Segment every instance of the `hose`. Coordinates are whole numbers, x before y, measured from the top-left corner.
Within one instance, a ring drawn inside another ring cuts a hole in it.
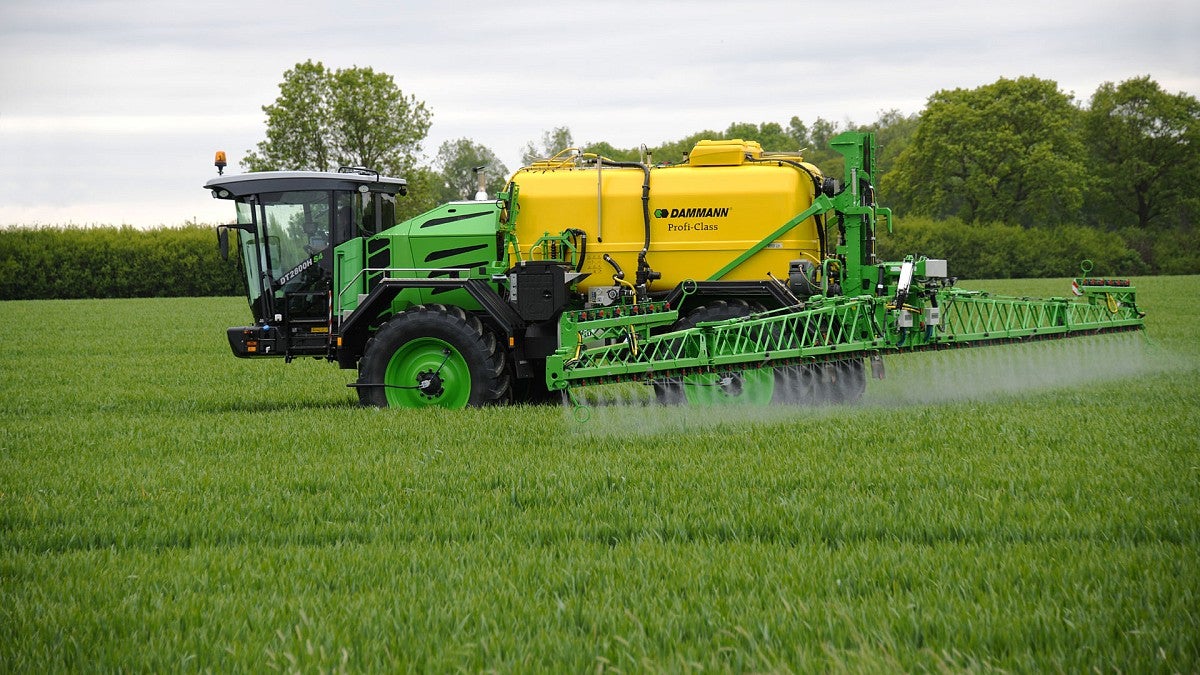
[[[608,263],[616,270],[612,276],[613,282],[628,288],[631,291],[633,303],[637,305],[637,293],[635,285],[624,279],[624,273],[622,269],[616,261],[607,252],[603,256],[604,261]]]
[[[643,246],[638,255],[638,268],[636,274],[636,285],[643,285],[654,279],[661,278],[661,274],[653,271],[650,267],[646,258],[650,244],[651,230],[651,224],[649,204],[650,186],[650,167],[644,163],[616,161],[593,153],[583,153],[577,148],[568,148],[561,151],[546,161],[549,165],[557,162],[554,168],[564,166],[575,160],[575,156],[594,160],[598,166],[602,165],[620,168],[637,168],[643,170],[644,178],[642,189],[642,206],[644,233]],[[560,159],[565,153],[576,153],[565,159]],[[524,167],[516,173],[529,169]]]
[[[644,231],[644,237],[643,246],[638,256],[638,268],[636,274],[636,284],[640,286],[651,280],[660,278],[661,274],[653,272],[646,259],[650,242],[651,230],[651,225],[649,205],[650,185],[650,167],[640,162],[619,162],[598,156],[596,161],[602,164],[619,168],[638,168],[642,170],[644,175],[644,181],[642,187],[642,204]]]
[[[577,332],[577,344],[574,356],[563,364],[564,369],[574,366],[580,359],[583,348],[583,337],[582,332]]]
[[[630,282],[622,278],[618,278],[618,277],[614,275],[614,281],[623,286],[628,288],[632,294],[632,300],[633,304],[637,305],[637,295],[636,286]]]
[[[821,182],[812,171],[801,163],[793,160],[778,158],[755,158],[747,155],[746,160],[753,163],[775,163],[780,165],[785,164],[792,166],[808,174],[813,183],[815,193],[820,195],[821,189]]]
[[[816,214],[814,217],[818,236],[820,251],[820,257],[823,258],[827,253],[827,237],[824,214]]]
[[[577,263],[575,271],[580,272],[583,268],[586,255],[586,248],[587,236],[585,231],[577,228],[570,228],[566,230],[567,234],[580,238],[579,251],[579,259]]]

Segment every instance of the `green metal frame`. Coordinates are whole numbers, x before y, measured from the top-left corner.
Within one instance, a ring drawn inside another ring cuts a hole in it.
[[[888,307],[886,299],[869,296],[822,299],[805,308],[785,308],[719,322],[704,323],[694,328],[652,335],[648,329],[673,323],[678,314],[668,310],[591,319],[573,318],[563,322],[562,347],[547,361],[547,384],[551,389],[634,380],[649,381],[736,366],[776,367],[837,358],[930,349],[966,347],[1006,342],[1141,329],[1145,323],[1133,300],[1133,287],[1128,288],[1115,313],[1108,303],[1073,302],[1064,298],[1041,300],[990,295],[986,293],[947,288],[935,294],[942,313],[940,324],[922,325],[914,316],[914,326],[904,331],[897,328],[900,313],[917,309]]]
[[[577,268],[579,264],[580,253],[579,248],[574,241],[572,235],[566,232],[555,235],[546,232],[529,247],[531,259],[538,260],[553,260],[562,262],[573,268]]]
[[[831,299],[814,308],[797,311],[792,308],[723,321],[703,323],[694,328],[655,335],[640,335],[637,340],[580,342],[598,327],[610,332],[608,337],[629,335],[611,320],[583,321],[576,324],[578,339],[568,342],[547,361],[547,385],[559,390],[573,383],[590,384],[683,375],[713,371],[723,366],[760,363],[780,365],[809,358],[825,357],[866,350],[878,346],[873,340],[871,298]],[[670,311],[657,314],[635,316],[642,326],[667,325],[674,322],[677,312]]]

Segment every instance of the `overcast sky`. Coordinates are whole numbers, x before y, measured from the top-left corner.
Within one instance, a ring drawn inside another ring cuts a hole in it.
[[[232,218],[228,203],[212,200],[200,186],[214,174],[213,151],[227,150],[232,172],[246,152],[264,137],[264,105],[275,101],[283,71],[309,58],[334,68],[366,65],[394,76],[399,88],[425,102],[434,119],[424,150],[430,158],[444,140],[466,137],[490,147],[514,170],[524,144],[552,127],[567,125],[578,143],[605,140],[619,146],[653,145],[705,129],[723,129],[733,122],[815,120],[870,122],[884,109],[918,112],[932,92],[1026,75],[1051,79],[1085,102],[1100,83],[1149,74],[1169,91],[1200,95],[1200,3],[1193,0],[840,1],[836,2],[697,0],[674,2],[647,0],[460,2],[187,1],[0,0],[0,224],[180,224],[192,219],[215,224]]]

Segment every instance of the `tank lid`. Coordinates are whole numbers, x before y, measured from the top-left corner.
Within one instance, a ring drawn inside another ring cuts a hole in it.
[[[689,164],[695,166],[704,166],[739,165],[744,163],[747,155],[754,158],[760,158],[762,154],[761,145],[756,141],[744,141],[739,138],[729,140],[701,140],[697,142],[689,156]]]

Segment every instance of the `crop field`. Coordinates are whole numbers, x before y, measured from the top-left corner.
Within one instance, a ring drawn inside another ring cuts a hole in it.
[[[897,357],[857,406],[806,409],[645,407],[634,392],[624,403],[594,407],[586,424],[559,406],[423,412],[358,408],[351,373],[322,362],[240,361],[230,356],[223,329],[249,321],[244,298],[1,302],[5,344],[0,353],[0,671],[609,671],[1052,671],[1197,672],[1200,661],[1200,276],[1136,279],[1149,334]],[[1034,296],[1066,295],[1067,280],[976,282],[973,287]]]

